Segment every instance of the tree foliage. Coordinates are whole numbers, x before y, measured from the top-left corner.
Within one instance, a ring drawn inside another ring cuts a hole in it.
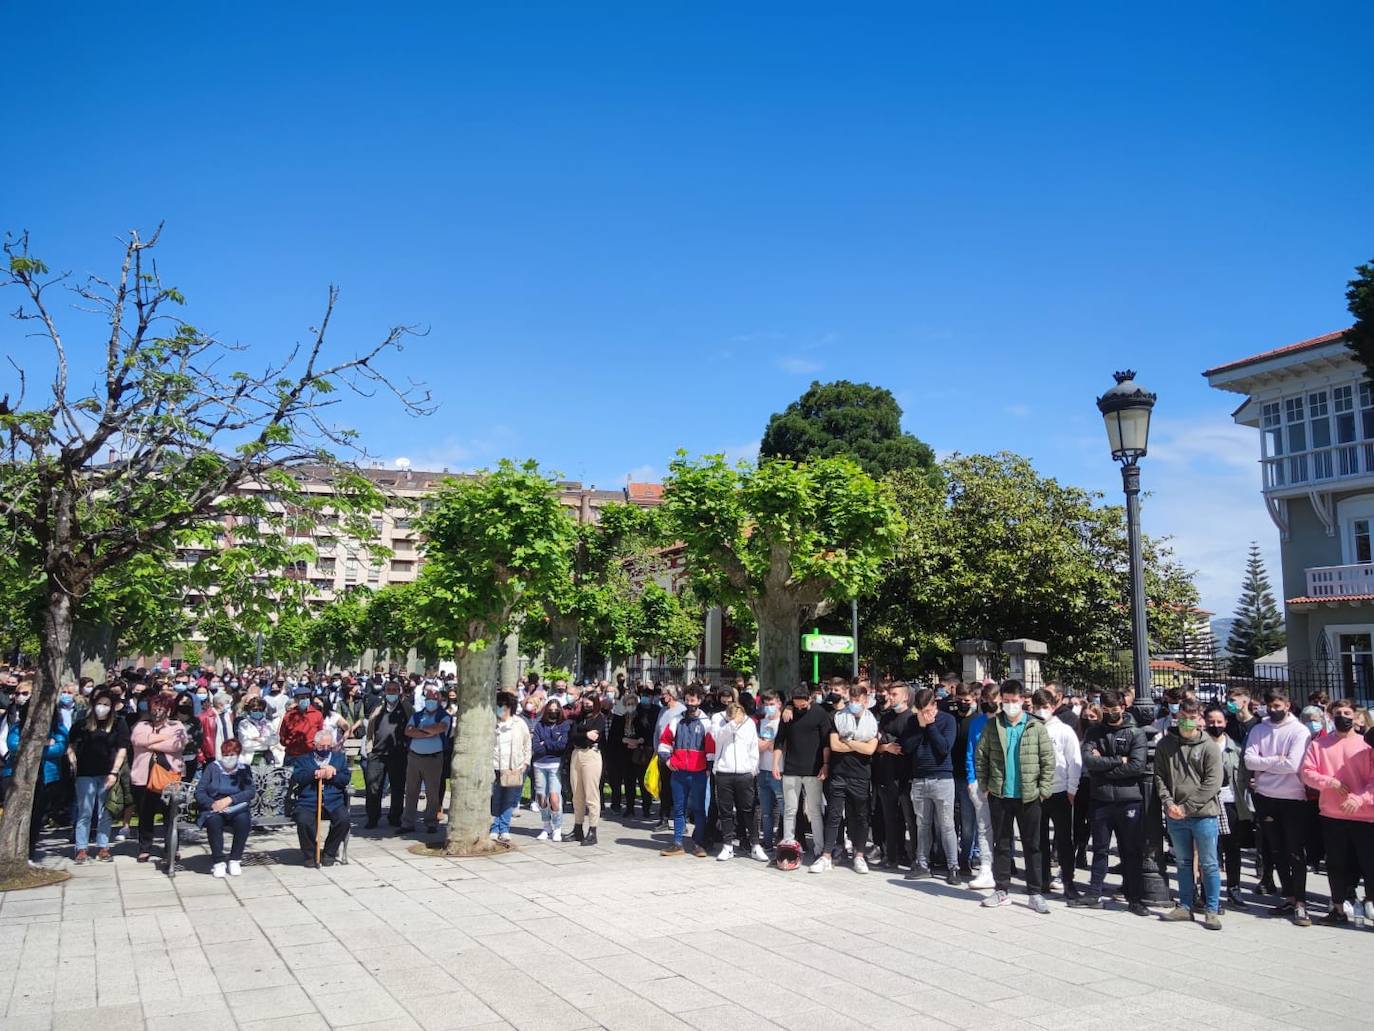
[[[872,476],[879,477],[891,471],[913,469],[930,471],[936,463],[930,446],[900,428],[902,410],[890,391],[868,384],[841,380],[828,383],[813,382],[808,390],[782,412],[771,415],[760,445],[760,457],[789,459],[804,463],[820,457],[849,456]]]
[[[1099,505],[1100,496],[1037,474],[1026,458],[1005,452],[994,455],[954,456],[942,463],[938,481],[905,471],[888,477],[909,528],[878,589],[861,603],[864,649],[891,671],[906,674],[947,666],[954,656],[956,640],[1029,637],[1047,642],[1052,669],[1063,676],[1084,676],[1109,664],[1113,652],[1129,645],[1128,554],[1123,507]],[[1191,576],[1175,564],[1165,543],[1145,540],[1146,584],[1152,633],[1162,640],[1175,639],[1182,614],[1197,604]]]
[[[33,783],[61,682],[73,675],[69,648],[82,606],[137,612],[148,606],[150,585],[163,580],[149,562],[175,563],[190,534],[232,533],[241,542],[188,569],[188,583],[225,600],[216,623],[246,622],[230,606],[241,602],[220,576],[248,579],[256,544],[281,557],[302,546],[289,539],[328,509],[361,541],[371,534],[365,514],[382,507],[381,493],[346,457],[359,452],[356,432],[340,427],[332,411],[346,390],[365,398],[389,392],[413,415],[431,411],[427,393],[396,387],[381,369],[388,354],[398,350],[409,328],[394,326],[379,341],[337,361],[326,357],[327,330],[338,295],[331,287],[323,316],[308,338],[256,373],[241,368],[240,347],[219,341],[176,314],[186,301],[180,291],[163,281],[152,255],[161,229],[148,238],[131,233],[116,274],[73,283],[31,252],[27,235],[6,237],[3,286],[19,295],[14,317],[25,329],[14,388],[0,400],[0,527],[17,566],[41,581],[40,677],[25,726],[0,832],[0,881],[24,869]],[[68,287],[77,310],[70,335],[56,299]],[[46,371],[31,376],[47,354]],[[309,489],[325,479],[330,491]]]
[[[1251,542],[1246,567],[1246,572],[1226,649],[1231,657],[1232,672],[1238,675],[1251,675],[1256,660],[1286,645],[1286,633],[1283,616],[1274,597],[1260,550],[1256,542]]]
[[[876,586],[882,565],[897,548],[905,526],[888,489],[847,457],[820,458],[808,463],[764,459],[755,466],[744,463],[731,467],[720,454],[692,461],[679,452],[664,490],[664,509],[674,534],[686,546],[689,572],[698,595],[720,605],[747,605],[759,623],[761,686],[789,690],[799,681],[800,619],[824,603],[846,601]]]
[[[1349,311],[1355,319],[1354,325],[1347,331],[1346,341],[1367,370],[1374,374],[1374,262],[1357,266],[1355,277],[1348,282],[1346,295]]]

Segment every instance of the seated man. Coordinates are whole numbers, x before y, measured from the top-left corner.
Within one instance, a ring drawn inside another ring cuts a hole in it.
[[[240,863],[251,826],[251,806],[256,790],[251,770],[241,762],[241,746],[235,738],[229,738],[222,743],[220,758],[212,761],[204,768],[197,783],[195,796],[200,810],[199,822],[206,832],[212,855],[212,875],[218,878],[241,875]],[[224,832],[227,827],[233,837],[226,867],[224,848]]]
[[[333,750],[333,730],[325,729],[316,732],[313,739],[314,750],[298,757],[293,761],[292,782],[298,791],[295,812],[299,842],[307,867],[315,867],[317,792],[323,791],[320,818],[329,820],[330,829],[323,847],[323,861],[327,866],[337,860],[339,847],[349,832],[350,826],[345,794],[351,775],[344,752]]]

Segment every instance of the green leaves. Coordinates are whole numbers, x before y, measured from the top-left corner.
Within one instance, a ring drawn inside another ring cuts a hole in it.
[[[1374,370],[1374,262],[1356,267],[1356,277],[1348,282],[1346,295],[1349,311],[1355,319],[1355,323],[1347,333],[1346,338],[1351,348],[1368,370]]]
[[[531,610],[565,589],[570,577],[575,524],[560,501],[557,482],[541,473],[533,460],[519,466],[504,460],[496,470],[461,479],[449,479],[429,500],[430,508],[416,523],[425,538],[426,565],[420,578],[426,600],[419,615],[425,632],[449,646],[474,644],[499,635],[516,609]]]

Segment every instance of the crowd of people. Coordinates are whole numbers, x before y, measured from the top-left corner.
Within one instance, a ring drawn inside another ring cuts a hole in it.
[[[1170,687],[1157,702],[1114,689],[1076,693],[1050,682],[1031,690],[1015,680],[965,683],[953,674],[924,684],[843,680],[761,692],[741,677],[732,685],[543,682],[533,673],[514,690],[496,695],[490,837],[507,843],[522,798],[540,815],[540,842],[571,840],[595,846],[602,813],[671,835],[660,853],[764,862],[821,876],[843,865],[860,875],[876,868],[977,890],[988,909],[1011,904],[1014,883],[1023,885],[1030,909],[1044,915],[1056,893],[1072,908],[1101,908],[1118,896],[1132,915],[1152,915],[1145,878],[1173,870],[1177,902],[1162,917],[1220,930],[1222,913],[1270,900],[1267,912],[1309,926],[1307,874],[1325,867],[1330,887],[1323,924],[1374,924],[1374,721],[1354,701],[1313,694],[1301,709],[1277,686],[1255,700],[1243,686],[1206,703],[1187,688]],[[150,861],[158,822],[168,825],[168,781],[191,783],[216,877],[238,876],[251,825],[257,772],[287,768],[303,862],[336,862],[350,829],[351,754],[362,764],[366,828],[435,834],[443,817],[458,697],[453,678],[379,670],[288,675],[278,670],[129,671],[98,686],[86,679],[63,686],[46,742],[32,809],[31,846],[47,823],[70,828],[74,862],[110,861],[112,843],[136,839],[138,862]],[[24,671],[0,669],[0,791],[12,777],[34,682]],[[1253,852],[1256,880],[1242,883],[1242,855]],[[1121,888],[1107,883],[1114,845]]]

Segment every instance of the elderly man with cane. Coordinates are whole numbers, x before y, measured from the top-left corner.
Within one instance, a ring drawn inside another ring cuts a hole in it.
[[[346,793],[351,777],[345,753],[333,749],[333,733],[329,730],[320,730],[313,737],[314,750],[297,757],[293,763],[292,782],[298,789],[295,811],[299,842],[307,868],[320,866],[322,851],[324,865],[331,865],[338,860],[340,847],[350,830]],[[321,844],[320,837],[322,819],[328,819],[330,826],[327,838]]]

